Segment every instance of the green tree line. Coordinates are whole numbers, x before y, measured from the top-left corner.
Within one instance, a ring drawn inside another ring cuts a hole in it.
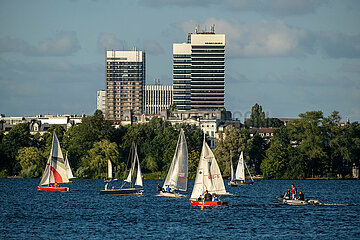
[[[123,178],[128,164],[128,156],[132,142],[136,143],[143,173],[147,178],[165,178],[175,150],[180,128],[184,129],[187,141],[189,154],[189,177],[194,179],[200,155],[203,137],[201,129],[193,125],[173,125],[158,118],[154,118],[148,123],[131,125],[124,127],[115,128],[110,122],[105,120],[101,111],[96,111],[93,116],[88,116],[78,125],[72,127],[67,131],[60,126],[53,125],[44,135],[31,135],[27,123],[17,124],[6,135],[0,131],[0,177],[19,175],[25,177],[40,177],[43,171],[50,152],[53,130],[57,134],[64,154],[68,154],[71,167],[78,178],[106,178],[107,166],[107,160],[112,161],[116,178]],[[339,113],[335,111],[328,117],[324,117],[321,111],[307,112],[299,115],[299,119],[291,122],[286,126],[280,125],[278,119],[265,118],[260,105],[256,104],[253,108],[247,128],[239,129],[228,125],[224,131],[219,133],[214,151],[217,160],[224,177],[230,177],[230,160],[235,165],[241,152],[244,152],[245,160],[253,175],[260,175],[268,179],[300,179],[312,177],[344,178],[350,176],[352,165],[360,166],[360,125],[356,122],[349,124],[341,125]],[[273,138],[264,138],[258,135],[250,137],[249,128],[258,126],[275,127]]]

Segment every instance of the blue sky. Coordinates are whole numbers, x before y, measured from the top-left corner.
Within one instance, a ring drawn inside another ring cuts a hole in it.
[[[96,91],[105,88],[104,63],[104,49],[128,50],[134,47],[147,51],[147,69],[146,80],[147,84],[153,84],[155,78],[159,78],[163,84],[172,84],[172,44],[186,41],[188,32],[193,32],[197,23],[203,29],[214,24],[216,33],[226,33],[226,84],[225,105],[227,109],[233,111],[234,117],[242,119],[248,114],[254,104],[259,103],[270,117],[297,117],[299,113],[315,110],[322,110],[327,117],[333,110],[339,111],[344,120],[347,116],[352,121],[360,121],[360,1],[356,0],[195,0],[118,0],[95,1],[75,0],[71,1],[39,0],[10,0],[0,2],[0,113],[10,116],[25,116],[43,114],[93,114],[96,108]]]

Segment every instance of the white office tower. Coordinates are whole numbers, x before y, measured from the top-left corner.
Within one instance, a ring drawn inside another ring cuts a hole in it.
[[[97,92],[97,110],[101,110],[105,116],[106,102],[106,91],[104,90],[100,90],[98,91]]]
[[[160,114],[161,110],[168,109],[170,108],[168,107],[172,104],[173,96],[173,86],[171,85],[164,85],[156,84],[154,85],[145,85],[145,114]]]
[[[215,34],[213,26],[210,32],[205,31],[201,32],[196,31],[188,35],[188,43],[177,44],[173,44],[173,74],[174,102],[179,110],[189,110],[194,109],[203,110],[220,109],[224,108],[225,82],[225,34]]]
[[[106,51],[106,120],[119,121],[123,120],[125,115],[130,111],[136,114],[143,112],[144,102],[143,96],[145,81],[145,52],[136,50],[130,51],[115,51]]]

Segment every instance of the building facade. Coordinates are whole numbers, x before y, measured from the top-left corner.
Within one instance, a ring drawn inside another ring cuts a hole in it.
[[[174,102],[179,110],[187,110],[196,109],[203,110],[220,109],[224,108],[225,94],[225,34],[215,34],[214,28],[209,32],[197,32],[188,34],[188,42],[180,44],[173,44],[173,74]]]
[[[103,113],[104,114],[105,114],[106,106],[106,91],[104,90],[101,90],[97,91],[97,110],[101,110]]]
[[[153,85],[145,85],[145,100],[144,113],[147,114],[160,114],[162,109],[169,109],[169,107],[172,103],[173,99],[173,86],[169,85],[164,85],[157,84]]]
[[[118,121],[122,120],[126,112],[142,113],[144,106],[144,96],[145,74],[145,52],[136,50],[130,51],[116,51],[112,50],[110,51],[106,51],[106,104],[105,117],[107,120]]]

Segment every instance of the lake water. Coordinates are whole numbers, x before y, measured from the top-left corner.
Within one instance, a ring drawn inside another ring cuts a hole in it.
[[[303,181],[257,180],[253,186],[240,186],[227,189],[234,195],[222,197],[229,202],[229,206],[206,208],[202,210],[198,207],[190,206],[188,198],[175,199],[156,197],[156,186],[159,181],[162,185],[162,180],[144,180],[145,192],[143,196],[108,196],[99,194],[99,190],[104,188],[103,180],[75,180],[70,186],[71,192],[37,192],[38,179],[0,179],[0,239],[210,239],[214,240],[225,239],[360,239],[360,181],[305,180]],[[293,183],[305,194],[305,198],[317,199],[331,205],[321,206],[290,206],[277,204],[275,196],[284,193]],[[194,180],[189,180],[189,196],[191,192]]]

